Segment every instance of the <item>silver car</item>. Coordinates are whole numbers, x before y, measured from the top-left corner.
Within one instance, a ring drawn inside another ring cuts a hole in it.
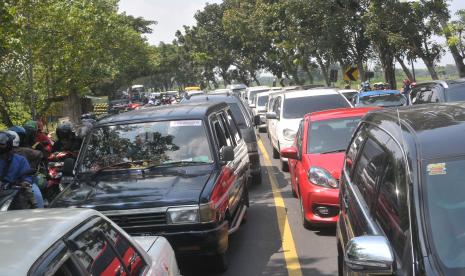
[[[168,276],[179,275],[179,271],[173,250],[167,240],[162,237],[152,236],[132,238],[114,223],[100,213],[93,209],[67,209],[33,210],[4,212],[0,214],[0,275],[164,275]]]

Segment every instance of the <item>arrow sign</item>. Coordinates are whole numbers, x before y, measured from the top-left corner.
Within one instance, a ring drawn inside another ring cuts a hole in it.
[[[344,80],[347,81],[357,81],[359,77],[359,73],[358,68],[357,66],[352,66],[345,71],[344,76]]]

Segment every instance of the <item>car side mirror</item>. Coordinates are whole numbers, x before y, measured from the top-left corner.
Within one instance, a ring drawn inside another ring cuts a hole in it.
[[[277,119],[277,114],[274,112],[267,112],[266,115],[266,119]]]
[[[221,148],[220,153],[220,159],[222,162],[226,162],[233,161],[235,156],[234,152],[234,148],[230,146],[225,146]]]
[[[296,147],[292,146],[292,147],[283,148],[280,152],[281,156],[285,158],[297,160],[300,159],[299,156],[298,151]]]
[[[64,162],[62,172],[64,176],[74,176],[74,173],[75,159],[71,158],[68,158],[64,160]]]
[[[261,124],[261,119],[260,115],[255,115],[253,119],[255,127],[256,126],[257,126]]]
[[[346,251],[344,256],[344,260],[348,268],[354,272],[360,272],[364,274],[378,274],[389,275],[393,273],[394,256],[388,241],[384,236],[367,236],[354,237],[348,242]]]

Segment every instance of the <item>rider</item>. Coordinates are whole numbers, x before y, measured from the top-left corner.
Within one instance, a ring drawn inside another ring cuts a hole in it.
[[[5,132],[14,137],[13,144],[13,148],[12,152],[19,155],[23,156],[27,159],[32,170],[37,170],[42,159],[43,155],[41,151],[36,150],[26,147],[20,147],[20,136],[17,131],[21,132],[25,130],[21,127],[16,126]],[[32,180],[33,184],[32,185],[32,190],[34,195],[39,209],[44,207],[44,202],[42,194],[39,187],[37,183],[39,178],[33,176]]]
[[[51,143],[48,139],[44,141],[42,136],[43,133],[39,131],[39,126],[37,122],[31,120],[26,122],[23,126],[26,132],[25,139],[25,146],[42,152],[45,158],[49,156],[51,152]]]
[[[32,190],[32,177],[28,175],[31,170],[28,162],[26,158],[20,155],[16,154],[12,152],[13,148],[13,143],[14,137],[9,134],[5,132],[0,132],[0,179],[2,182],[13,183],[19,185],[22,189],[22,195],[24,195],[24,200],[31,205],[33,209],[38,207],[38,205]]]
[[[408,79],[404,79],[403,82],[403,94],[407,97],[408,97],[410,92],[412,88],[411,85],[411,81]]]
[[[58,140],[55,142],[52,148],[52,152],[56,152],[67,151],[75,152],[79,151],[81,145],[80,141],[76,136],[74,130],[74,126],[69,122],[64,122],[57,126],[56,131],[56,135]]]

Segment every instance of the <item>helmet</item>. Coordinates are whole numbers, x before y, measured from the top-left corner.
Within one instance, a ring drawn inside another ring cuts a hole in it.
[[[0,133],[0,154],[7,153],[11,151],[13,147],[13,144],[14,136],[4,131],[3,131],[1,132]]]
[[[68,139],[72,139],[75,135],[74,131],[74,127],[72,123],[68,122],[64,122],[57,126],[56,131],[56,135],[59,140]]]
[[[39,127],[38,128],[38,123],[36,121],[30,120],[26,122],[23,126],[25,129],[28,128],[29,128],[35,131],[36,132],[38,131]]]
[[[19,126],[14,126],[8,129],[12,131],[13,131],[18,134],[19,138],[19,146],[25,146],[26,136],[26,131],[23,127]]]
[[[13,139],[12,143],[12,146],[15,147],[19,147],[20,143],[20,139],[19,135],[15,132],[11,130],[9,130],[5,131],[5,132],[15,138]]]

